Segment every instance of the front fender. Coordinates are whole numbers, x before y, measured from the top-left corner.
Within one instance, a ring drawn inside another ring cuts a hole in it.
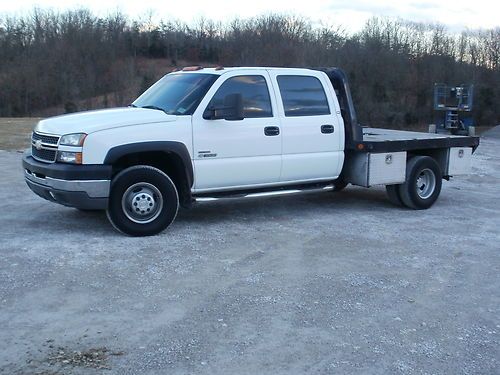
[[[148,142],[140,142],[117,146],[110,149],[107,153],[104,160],[104,164],[112,165],[121,158],[133,154],[138,154],[146,152],[164,152],[164,153],[177,156],[181,160],[187,179],[188,186],[192,187],[194,179],[194,175],[192,161],[188,149],[182,142],[170,141],[150,141]]]

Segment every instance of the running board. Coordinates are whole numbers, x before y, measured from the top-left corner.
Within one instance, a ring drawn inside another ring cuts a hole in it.
[[[198,201],[202,201],[225,198],[243,198],[267,196],[282,195],[298,193],[308,191],[329,190],[333,189],[333,182],[328,182],[324,183],[305,184],[297,185],[290,185],[278,187],[273,187],[253,189],[240,190],[224,191],[193,194],[193,198]]]

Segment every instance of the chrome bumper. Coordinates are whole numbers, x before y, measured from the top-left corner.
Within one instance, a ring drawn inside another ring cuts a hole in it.
[[[87,194],[89,198],[108,198],[110,187],[110,180],[66,180],[53,178],[46,176],[37,175],[35,172],[31,172],[25,169],[25,179],[28,181],[44,187],[50,189],[69,192],[82,192]]]

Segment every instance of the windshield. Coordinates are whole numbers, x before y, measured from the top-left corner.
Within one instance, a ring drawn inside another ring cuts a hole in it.
[[[198,73],[181,74],[169,74],[165,76],[148,89],[138,98],[132,104],[133,107],[139,107],[162,110],[167,114],[176,115],[192,115],[200,102],[206,93],[218,77],[219,75]]]

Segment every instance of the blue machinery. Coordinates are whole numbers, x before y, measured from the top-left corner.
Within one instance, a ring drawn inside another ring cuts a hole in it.
[[[453,134],[469,134],[473,123],[470,113],[473,106],[473,85],[449,86],[445,84],[437,83],[434,86],[434,110],[446,113],[436,120],[436,130],[439,131],[451,132]]]

